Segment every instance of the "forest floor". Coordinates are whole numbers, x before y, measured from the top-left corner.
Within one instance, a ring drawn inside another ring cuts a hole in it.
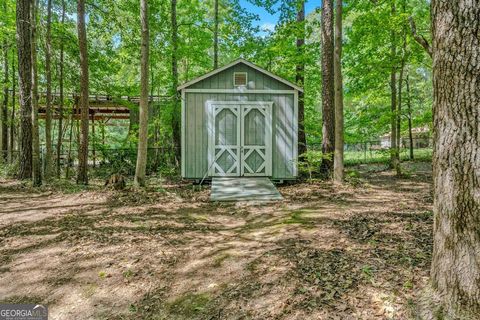
[[[0,302],[48,304],[51,319],[410,319],[416,296],[428,277],[432,246],[432,217],[431,170],[429,164],[415,163],[408,165],[408,175],[396,179],[392,173],[377,166],[360,166],[344,187],[335,187],[329,182],[304,182],[278,187],[286,200],[270,204],[228,203],[209,203],[209,188],[199,188],[186,183],[150,182],[151,187],[145,191],[106,191],[99,184],[86,190],[76,189],[65,192],[58,186],[35,191],[12,180],[0,180]]]

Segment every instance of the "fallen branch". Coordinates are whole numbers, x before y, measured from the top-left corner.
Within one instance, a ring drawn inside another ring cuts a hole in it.
[[[409,20],[412,34],[414,38],[426,51],[429,55],[431,58],[432,56],[432,51],[431,47],[426,38],[422,35],[418,35],[416,29],[416,25],[412,17],[409,17]]]

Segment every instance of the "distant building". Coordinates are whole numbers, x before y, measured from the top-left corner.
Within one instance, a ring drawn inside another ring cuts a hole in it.
[[[427,127],[420,127],[412,128],[413,147],[416,149],[423,148],[427,148],[432,146],[430,128],[426,126]],[[387,149],[391,147],[391,134],[389,133],[380,137],[380,147],[383,149]],[[401,148],[409,148],[409,139],[408,134],[401,137]]]

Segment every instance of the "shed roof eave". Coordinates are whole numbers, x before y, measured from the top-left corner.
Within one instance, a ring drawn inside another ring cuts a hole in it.
[[[242,58],[240,58],[226,65],[211,71],[197,78],[187,82],[177,87],[177,91],[187,88],[192,85],[203,80],[221,72],[240,63],[243,63],[248,66],[287,85],[298,91],[303,92],[303,88],[268,71]]]

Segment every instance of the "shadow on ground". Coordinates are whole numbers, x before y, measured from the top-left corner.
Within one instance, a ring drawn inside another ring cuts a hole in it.
[[[362,176],[359,184],[335,188],[324,182],[279,187],[285,202],[263,205],[207,203],[208,191],[193,191],[188,187],[176,187],[158,192],[109,192],[85,191],[78,194],[64,195],[56,193],[36,194],[16,188],[3,188],[0,200],[6,210],[0,213],[0,243],[1,255],[0,300],[4,302],[41,302],[49,305],[52,319],[234,319],[403,319],[409,317],[415,291],[423,282],[428,273],[431,248],[431,201],[428,175],[395,179],[387,172],[375,172]]]

